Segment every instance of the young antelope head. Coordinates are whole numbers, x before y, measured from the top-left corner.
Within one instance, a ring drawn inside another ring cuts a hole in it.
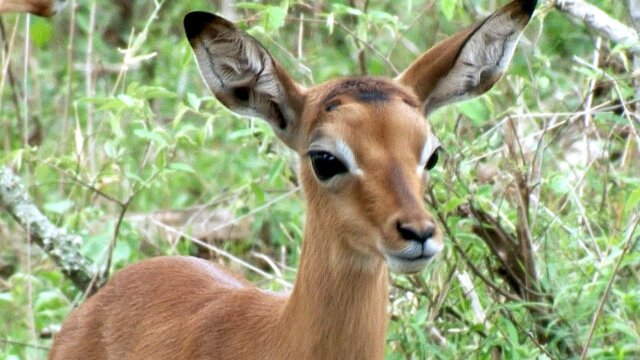
[[[317,234],[306,238],[332,238],[326,246],[328,256],[348,254],[356,263],[369,264],[385,260],[392,271],[407,273],[418,272],[443,249],[443,234],[433,216],[425,209],[423,191],[431,169],[437,164],[440,145],[426,119],[427,115],[442,105],[480,95],[492,87],[508,66],[517,42],[535,7],[536,0],[515,0],[479,23],[448,38],[423,55],[395,79],[372,77],[343,78],[309,88],[298,85],[257,41],[225,19],[209,13],[195,12],[185,16],[184,25],[204,79],[217,98],[230,109],[240,114],[259,117],[269,122],[278,137],[301,157],[300,177],[308,204],[307,233]],[[323,228],[321,224],[331,224],[331,228]]]
[[[439,144],[421,110],[419,99],[407,88],[388,79],[365,77],[334,80],[309,90],[306,94],[306,104],[300,118],[304,129],[296,142],[296,150],[301,157],[301,180],[309,201],[310,213],[331,216],[340,236],[335,240],[342,241],[341,247],[350,251],[364,260],[374,257],[386,260],[390,269],[399,272],[416,272],[421,270],[431,258],[443,249],[442,233],[432,215],[424,209],[423,191],[429,172],[437,164]]]

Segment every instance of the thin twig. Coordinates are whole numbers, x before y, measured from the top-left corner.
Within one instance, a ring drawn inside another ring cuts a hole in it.
[[[465,262],[476,276],[480,278],[484,283],[499,294],[512,301],[518,302],[522,299],[506,291],[485,276],[473,262],[467,253],[466,253],[456,237],[447,224],[445,217],[436,203],[436,198],[432,188],[429,185],[428,190],[430,194],[430,201],[434,209],[437,209],[436,213],[440,222],[451,241],[453,242],[455,250],[462,256]]]
[[[48,347],[26,343],[9,340],[4,339],[0,339],[0,343],[1,343],[18,346],[31,348],[45,351],[49,351],[51,349]]]
[[[25,24],[25,30],[23,68],[23,87],[25,96],[23,96],[23,146],[25,149],[29,147],[29,118],[30,114],[29,109],[29,99],[27,95],[29,92],[29,66],[30,44],[30,33],[31,15],[27,14]],[[27,302],[28,300],[27,314],[29,331],[32,341],[36,342],[35,321],[33,299],[32,272],[30,238],[32,224],[26,220],[25,225],[27,235],[26,240],[27,244],[27,270],[28,278],[26,282]],[[29,169],[27,165],[26,170],[28,177]]]
[[[152,222],[162,228],[189,241],[194,243],[230,260],[270,280],[275,281],[289,289],[293,288],[292,284],[282,279],[268,273],[235,256],[219,248],[191,236],[186,233],[154,219],[151,219]]]
[[[2,76],[0,79],[0,95],[4,87],[5,73],[12,90],[12,99],[16,112],[17,118],[22,118],[20,103],[20,97],[22,97],[21,90],[16,83],[15,77],[11,68],[11,58],[10,56],[17,32],[19,21],[17,20],[14,26],[10,39],[8,41],[4,23],[0,17],[0,35],[4,45],[3,50],[5,53],[6,61],[2,70]],[[9,124],[8,122],[4,124],[7,131],[5,139],[9,140],[9,136],[8,128]],[[0,110],[2,107],[2,97],[0,97]]]
[[[128,211],[129,205],[133,199],[131,196],[121,207],[111,240],[108,246],[107,257],[103,271],[102,276],[105,280],[109,278],[110,271],[113,254],[116,246],[117,238],[119,234],[124,217],[127,211]]]
[[[598,320],[602,314],[604,307],[612,288],[614,282],[618,274],[619,269],[623,260],[630,249],[634,248],[638,241],[640,241],[640,236],[637,236],[634,241],[634,235],[640,221],[640,214],[632,221],[633,225],[631,227],[621,253],[617,261],[612,274],[607,284],[597,309],[594,314],[588,336],[582,351],[581,360],[586,359],[588,350],[592,340]]]
[[[71,14],[69,22],[69,29],[67,47],[67,80],[66,99],[63,114],[62,123],[63,121],[62,132],[64,134],[68,134],[70,129],[69,120],[69,110],[72,106],[73,92],[73,88],[72,84],[74,71],[73,65],[74,53],[74,45],[76,17],[77,8],[76,4],[76,0],[71,0],[70,10]]]
[[[76,183],[89,190],[93,192],[99,196],[120,206],[124,206],[124,202],[106,193],[99,189],[95,186],[88,183],[80,179],[78,175],[71,173],[55,165],[56,164],[46,163],[61,174],[66,176],[70,178],[72,182]]]
[[[95,0],[91,2],[90,9],[87,39],[86,59],[85,70],[85,85],[86,97],[90,98],[95,95],[95,87],[93,65],[94,61],[93,56],[93,48],[95,25],[95,21],[97,10],[97,5]],[[92,102],[87,102],[86,107],[86,127],[87,138],[93,136],[95,129],[93,113],[94,109]],[[96,169],[96,162],[95,141],[88,141],[87,148],[88,155],[84,158],[88,161],[89,168],[93,174]]]

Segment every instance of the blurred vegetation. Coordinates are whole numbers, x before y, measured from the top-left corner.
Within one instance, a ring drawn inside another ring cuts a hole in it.
[[[438,111],[429,118],[447,154],[433,173],[427,199],[447,230],[447,246],[443,255],[418,276],[393,276],[392,302],[386,359],[462,358],[559,359],[578,357],[589,340],[588,359],[640,359],[640,252],[637,225],[640,200],[639,110],[633,80],[633,60],[630,50],[599,37],[542,2],[525,33],[509,71],[487,96]],[[218,249],[292,282],[299,256],[304,207],[295,179],[293,156],[279,144],[266,124],[232,115],[209,94],[199,74],[182,29],[182,16],[192,10],[218,11],[213,1],[110,1],[70,0],[67,8],[50,20],[26,15],[2,15],[2,76],[0,80],[0,165],[12,167],[27,182],[31,196],[53,222],[83,236],[82,253],[102,267],[110,256],[112,272],[140,259],[166,254],[198,254],[230,266],[264,287],[282,291],[283,286],[219,254]],[[238,3],[224,11],[235,13],[240,26],[258,38],[300,83],[310,86],[338,76],[360,74],[394,76],[434,43],[498,9],[506,1],[456,0],[377,1],[337,0],[313,3],[298,1]],[[26,236],[8,215],[0,212],[0,359],[45,359],[52,333],[85,295],[66,280],[41,250],[29,244]],[[175,226],[182,235],[159,230],[150,213],[194,208],[205,213],[224,210],[239,222],[248,222],[248,233],[226,242],[219,235],[200,245],[189,220]],[[489,246],[500,233],[519,244],[530,239],[536,279],[532,292],[510,283],[502,255]],[[631,24],[623,1],[590,0],[617,20]]]

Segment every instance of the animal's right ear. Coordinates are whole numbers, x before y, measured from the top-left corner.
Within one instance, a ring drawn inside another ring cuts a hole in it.
[[[238,114],[259,117],[269,122],[278,137],[291,147],[295,144],[295,131],[303,106],[302,88],[297,85],[259,42],[227,20],[216,15],[204,12],[191,12],[184,17],[184,25],[187,37],[192,47],[203,78],[217,99],[228,108]]]
[[[517,44],[525,27],[531,18],[538,0],[514,0],[472,27],[461,31],[444,40],[425,53],[396,78],[397,81],[413,90],[423,104],[424,111],[427,114],[446,104],[465,100],[485,93],[499,80],[509,66]]]

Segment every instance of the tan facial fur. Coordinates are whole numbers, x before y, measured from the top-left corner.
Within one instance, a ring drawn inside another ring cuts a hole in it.
[[[301,125],[309,135],[301,142],[297,151],[301,157],[301,179],[310,203],[318,207],[317,211],[330,210],[335,213],[336,226],[351,234],[346,240],[345,248],[365,256],[385,257],[393,271],[414,272],[421,270],[430,258],[439,253],[443,246],[442,233],[431,215],[426,211],[422,195],[428,175],[424,162],[436,150],[438,143],[418,105],[418,100],[402,86],[385,79],[367,78],[336,81],[309,90],[307,95],[307,107],[301,117]],[[349,172],[325,182],[319,180],[315,175],[307,152],[312,149],[328,151],[348,165]],[[403,239],[397,229],[398,224],[409,224],[418,229],[433,227],[433,236],[424,244]],[[344,86],[345,81],[363,85],[359,87],[354,85],[337,96],[331,96],[330,91]]]

